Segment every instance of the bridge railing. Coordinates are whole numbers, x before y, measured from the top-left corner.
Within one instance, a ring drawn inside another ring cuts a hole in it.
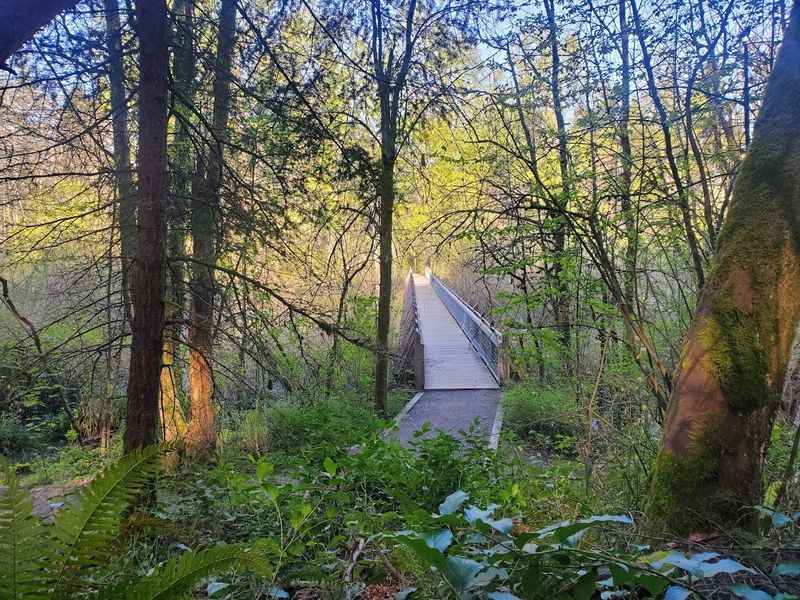
[[[490,370],[498,383],[503,383],[507,378],[507,362],[503,346],[502,334],[497,330],[475,309],[462,299],[437,277],[430,269],[426,267],[425,273],[430,282],[432,287],[464,333],[480,357]]]
[[[424,362],[424,347],[416,298],[416,291],[412,272],[410,269],[405,282],[404,293],[403,312],[401,317],[399,347],[394,372],[398,380],[407,381],[413,377],[413,383],[417,389],[424,389],[425,385]]]

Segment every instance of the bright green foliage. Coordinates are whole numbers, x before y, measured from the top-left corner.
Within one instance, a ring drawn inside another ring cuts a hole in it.
[[[33,515],[33,499],[21,486],[12,470],[7,473],[9,488],[0,498],[0,582],[0,600],[35,600],[41,598],[74,598],[97,587],[95,576],[110,564],[112,543],[117,538],[123,513],[135,497],[141,494],[154,481],[161,453],[157,446],[132,453],[111,465],[89,485],[77,492],[67,507],[56,513],[53,525],[47,525]],[[254,555],[242,546],[222,546],[202,552],[189,553],[168,562],[148,577],[115,591],[109,590],[104,597],[118,598],[123,588],[127,597],[139,599],[175,598],[190,591],[195,583],[212,573],[240,566],[251,569],[257,565]]]
[[[530,383],[525,383],[509,388],[504,395],[504,411],[506,426],[511,429],[522,439],[535,439],[547,445],[556,445],[559,437],[572,436],[577,433],[578,417],[573,392],[565,388],[543,386]]]
[[[124,584],[106,592],[101,598],[120,600],[171,600],[188,596],[195,585],[212,574],[246,567],[268,577],[270,572],[258,567],[264,562],[258,560],[253,549],[238,545],[220,546],[196,552],[187,552],[179,557],[172,558],[153,572],[153,574],[140,580],[132,585]]]
[[[686,555],[672,551],[646,554],[647,546],[634,546],[632,552],[610,552],[591,544],[590,531],[604,525],[633,526],[633,520],[625,515],[599,515],[573,520],[562,521],[535,531],[516,532],[510,527],[511,518],[495,518],[496,504],[483,509],[468,505],[463,511],[435,514],[418,526],[420,530],[438,528],[432,533],[405,530],[388,537],[410,548],[427,567],[435,567],[441,579],[440,597],[453,597],[463,600],[486,597],[492,599],[563,599],[589,600],[600,592],[610,597],[627,597],[631,589],[646,590],[649,596],[658,597],[666,591],[668,598],[689,596],[695,581],[720,574],[751,573],[751,569],[734,560],[713,552]],[[463,503],[465,492],[456,492],[447,498],[458,497]],[[602,570],[611,575],[601,577]]]
[[[44,591],[44,581],[43,564],[39,545],[42,539],[43,527],[37,518],[33,516],[33,500],[26,490],[20,488],[19,482],[10,470],[6,477],[10,486],[0,498],[0,579],[3,583],[0,587],[0,600],[30,600],[47,597]]]
[[[59,513],[53,525],[51,553],[55,566],[53,570],[55,587],[59,590],[70,590],[79,585],[78,579],[86,568],[103,564],[107,559],[108,547],[118,533],[122,514],[133,498],[142,493],[146,485],[154,479],[158,465],[156,458],[160,452],[157,446],[132,453],[107,468],[102,475],[77,492],[72,502]]]

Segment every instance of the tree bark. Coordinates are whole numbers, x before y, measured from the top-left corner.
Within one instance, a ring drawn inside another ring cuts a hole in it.
[[[632,166],[633,162],[630,135],[631,90],[630,43],[630,29],[627,14],[627,0],[618,0],[620,35],[621,81],[620,101],[621,107],[619,134],[622,174],[620,185],[620,206],[624,220],[626,243],[624,259],[623,284],[623,292],[627,305],[632,308],[635,306],[636,284],[636,270],[638,235],[636,215],[633,209],[631,194],[632,182]],[[630,326],[625,324],[626,342],[634,354],[638,354],[638,343],[635,334]]]
[[[377,83],[380,111],[381,166],[379,188],[380,203],[379,210],[379,286],[375,373],[375,404],[378,414],[385,415],[388,392],[389,352],[389,337],[391,322],[393,213],[395,198],[395,185],[394,178],[397,155],[397,132],[401,93],[405,87],[413,52],[413,21],[416,8],[416,0],[410,0],[406,15],[402,58],[395,63],[393,49],[389,51],[388,60],[384,56],[384,48],[382,26],[382,9],[380,0],[371,0],[372,28],[372,48],[374,64],[374,75]]]
[[[732,527],[751,517],[751,507],[761,501],[761,470],[774,416],[780,400],[794,336],[800,317],[800,207],[796,201],[800,184],[800,76],[800,3],[795,4],[782,48],[769,81],[761,113],[755,127],[752,142],[740,169],[728,213],[719,235],[716,265],[702,294],[684,344],[670,400],[662,445],[653,470],[648,511],[651,527],[684,533],[701,528]]]
[[[156,416],[158,403],[164,317],[163,291],[164,286],[165,207],[167,188],[167,169],[166,136],[167,129],[168,31],[166,0],[140,0],[136,5],[136,27],[139,40],[139,132],[137,157],[139,181],[137,197],[138,220],[137,231],[138,244],[133,273],[132,295],[134,314],[127,400],[127,422],[124,440],[125,452],[152,444],[156,439]]]
[[[569,154],[565,121],[563,115],[560,85],[560,59],[554,0],[544,0],[548,23],[551,58],[551,79],[550,84],[557,129],[559,163],[561,179],[561,196],[558,203],[561,209],[566,209],[571,195],[571,182],[569,172]],[[565,279],[563,265],[567,239],[567,227],[562,215],[556,215],[557,223],[553,231],[554,251],[553,277],[556,290],[554,306],[555,320],[563,350],[564,365],[567,372],[572,371],[570,346],[571,328],[570,294],[568,283]]]
[[[119,202],[119,218],[121,249],[121,263],[123,310],[126,321],[131,324],[132,316],[130,297],[130,277],[131,265],[136,253],[136,192],[132,174],[128,120],[128,111],[125,87],[121,29],[118,0],[104,0],[104,4],[109,65],[108,71],[112,118],[114,163],[116,184]]]
[[[168,287],[167,326],[165,332],[163,355],[164,363],[161,374],[161,398],[160,413],[164,442],[175,443],[182,440],[186,427],[185,417],[181,406],[182,388],[182,371],[179,360],[179,353],[185,302],[184,260],[171,260],[184,257],[187,202],[191,195],[191,184],[193,172],[193,148],[187,123],[191,116],[191,105],[193,98],[195,71],[194,36],[194,0],[176,0],[173,6],[175,21],[173,64],[172,70],[173,92],[174,136],[170,145],[171,176],[168,213]],[[168,457],[167,465],[171,466],[177,456]]]
[[[208,459],[216,447],[215,415],[213,404],[213,337],[215,286],[214,268],[217,260],[217,231],[223,163],[223,146],[228,137],[227,129],[231,100],[232,61],[236,21],[236,0],[223,0],[221,6],[213,92],[212,141],[200,193],[192,198],[192,214],[191,219],[194,260],[192,275],[192,310],[189,337],[189,370],[191,418],[186,438],[188,453],[195,458]]]

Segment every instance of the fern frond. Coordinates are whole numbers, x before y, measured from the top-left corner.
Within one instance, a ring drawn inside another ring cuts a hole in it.
[[[54,545],[51,565],[55,592],[61,596],[69,597],[72,591],[80,585],[80,580],[91,568],[107,563],[110,544],[118,534],[122,514],[129,504],[155,477],[158,467],[158,458],[161,452],[160,447],[152,446],[132,453],[106,468],[103,473],[75,494],[69,504],[57,513],[52,529]]]
[[[8,468],[7,477],[8,488],[0,497],[0,583],[0,600],[37,600],[46,598],[47,581],[41,557],[41,545],[44,538],[44,526],[33,513],[33,499],[27,491],[21,487],[13,471]]]
[[[187,552],[178,557],[171,559],[158,568],[153,573],[133,584],[124,585],[108,591],[100,597],[107,600],[172,600],[187,596],[200,581],[212,575],[233,570],[251,570],[266,575],[265,571],[266,563],[256,557],[255,551],[243,545],[215,546],[198,552]]]

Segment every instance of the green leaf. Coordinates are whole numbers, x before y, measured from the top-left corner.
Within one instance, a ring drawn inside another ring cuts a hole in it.
[[[237,570],[252,570],[264,575],[268,574],[264,564],[248,547],[236,545],[219,546],[196,552],[187,552],[177,558],[171,559],[158,568],[150,575],[133,584],[118,588],[101,596],[105,600],[171,600],[184,597],[190,594],[195,585],[213,574]]]
[[[256,473],[258,478],[262,481],[273,474],[274,470],[274,465],[272,464],[264,458],[260,458],[256,465]]]
[[[413,593],[417,591],[417,587],[406,587],[397,592],[394,597],[394,600],[407,600]]]
[[[0,498],[0,583],[0,600],[30,600],[47,598],[48,582],[43,569],[42,550],[46,541],[44,528],[38,518],[33,515],[33,500],[27,490],[21,488],[13,470],[7,469],[6,474],[8,489]]]
[[[596,584],[597,574],[593,568],[586,573],[580,576],[573,586],[572,593],[575,600],[590,600],[596,591]]]
[[[793,519],[786,515],[769,507],[759,505],[754,508],[762,515],[770,517],[771,522],[773,527],[777,529],[793,523]]]
[[[735,560],[729,559],[722,559],[715,563],[703,563],[701,566],[701,577],[713,577],[721,573],[730,574],[741,572],[753,572],[753,570],[744,566]]]
[[[451,514],[460,509],[464,502],[469,498],[469,494],[461,490],[458,490],[447,497],[439,506],[439,515],[446,515]]]
[[[609,567],[615,586],[620,587],[625,585],[629,581],[630,581],[633,575],[627,566],[619,564],[613,563],[609,565]]]
[[[305,550],[305,545],[301,540],[296,540],[290,544],[287,548],[287,552],[291,555],[297,557],[302,555]]]
[[[224,582],[214,581],[209,583],[206,587],[206,593],[209,598],[213,597],[217,593],[231,586],[230,584]]]
[[[654,574],[642,572],[636,572],[632,580],[649,592],[652,597],[657,597],[666,589],[669,584],[669,580],[663,577]]]
[[[437,532],[428,533],[423,535],[422,538],[429,547],[444,552],[449,547],[453,540],[453,535],[451,531],[445,528]]]
[[[681,586],[676,585],[672,585],[667,588],[664,598],[664,600],[684,600],[689,597],[691,591]]]
[[[323,462],[323,467],[327,474],[332,477],[336,474],[338,467],[337,463],[334,462],[330,457],[326,457]]]
[[[544,528],[537,531],[538,537],[541,539],[552,536],[560,543],[574,544],[578,541],[585,530],[598,524],[613,523],[634,524],[631,518],[624,515],[598,515],[574,521],[563,521]]]
[[[507,518],[496,520],[492,518],[496,505],[493,504],[488,506],[484,511],[474,506],[467,507],[464,511],[464,517],[469,523],[473,524],[477,521],[482,521],[497,531],[506,534],[512,530],[513,526],[513,519]]]
[[[53,545],[50,559],[54,578],[54,586],[60,596],[70,597],[75,589],[79,589],[92,568],[107,563],[110,543],[117,537],[122,514],[132,499],[141,494],[147,485],[153,481],[159,466],[157,458],[161,455],[161,449],[157,445],[133,452],[108,467],[88,485],[78,490],[66,507],[57,513],[52,529]]]
[[[444,555],[441,551],[428,545],[421,537],[414,535],[396,535],[396,539],[413,550],[420,559],[429,567],[436,567],[440,572],[444,572],[447,566]]]
[[[458,556],[451,556],[446,559],[446,567],[444,570],[444,574],[448,581],[460,596],[466,597],[468,589],[470,588],[477,575],[483,568],[482,564],[470,559]]]
[[[772,595],[766,592],[751,587],[745,584],[736,584],[729,589],[738,596],[747,600],[773,600]]]
[[[493,592],[488,595],[488,600],[522,600],[517,596],[508,592]]]

